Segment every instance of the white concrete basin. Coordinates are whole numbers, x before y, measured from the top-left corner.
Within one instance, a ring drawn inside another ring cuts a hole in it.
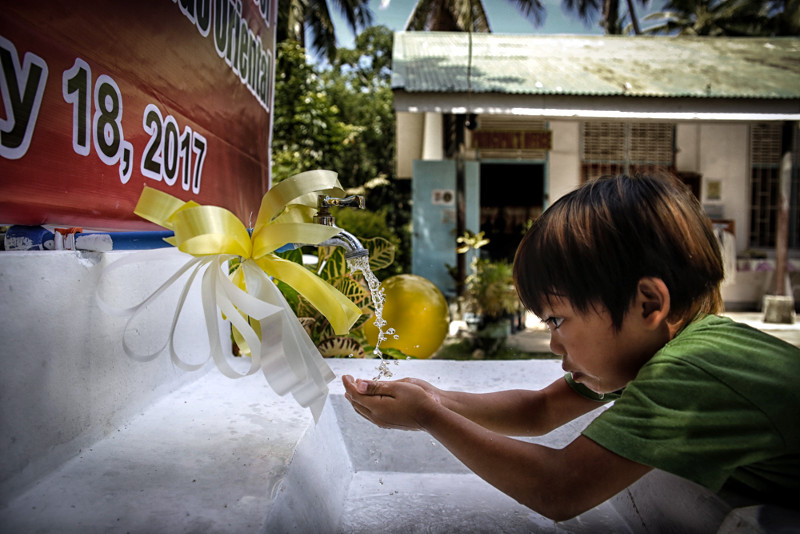
[[[268,532],[413,533],[445,533],[470,532],[515,533],[541,532],[564,533],[715,532],[730,509],[713,494],[694,484],[662,472],[654,472],[612,499],[570,521],[556,523],[519,504],[471,473],[445,449],[425,433],[381,429],[367,422],[355,413],[342,395],[343,389],[337,383],[318,427],[310,428],[300,443],[267,522]],[[502,388],[541,387],[562,374],[560,363],[555,361],[475,362],[399,362],[396,375],[422,377],[445,387],[484,391]],[[546,436],[532,440],[554,447],[564,447],[600,411],[596,411]],[[334,364],[338,375],[348,373],[368,377],[374,374],[374,363],[345,361]]]
[[[733,528],[719,530],[730,509],[714,495],[693,484],[661,472],[653,472],[632,487],[594,509],[568,522],[554,523],[512,500],[469,472],[425,433],[382,430],[360,419],[345,400],[338,381],[332,384],[332,393],[318,424],[290,399],[276,397],[260,376],[234,381],[212,371],[144,409],[140,415],[40,479],[0,509],[0,531],[11,533],[191,532],[214,533],[436,533],[543,533],[772,532],[758,527],[743,529],[741,524],[758,524],[758,516],[735,520]],[[435,361],[431,362],[401,362],[396,369],[440,383],[443,387],[463,387],[476,390],[527,385],[534,388],[560,374],[558,361],[460,362]],[[373,376],[375,361],[331,361],[337,375]],[[592,415],[544,438],[540,441],[557,447],[569,442]]]

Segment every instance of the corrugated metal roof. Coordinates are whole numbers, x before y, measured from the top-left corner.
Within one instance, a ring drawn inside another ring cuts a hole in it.
[[[800,38],[653,37],[472,34],[472,60],[469,68],[469,35],[465,33],[437,32],[397,32],[394,39],[392,88],[410,92],[493,93],[512,94],[727,98],[800,99]]]

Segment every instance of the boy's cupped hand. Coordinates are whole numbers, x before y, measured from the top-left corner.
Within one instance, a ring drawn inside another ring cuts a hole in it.
[[[345,397],[350,401],[356,412],[379,427],[406,430],[423,430],[426,416],[440,403],[436,388],[421,380],[408,378],[395,381],[381,381],[357,379],[345,374],[342,378],[345,389]]]

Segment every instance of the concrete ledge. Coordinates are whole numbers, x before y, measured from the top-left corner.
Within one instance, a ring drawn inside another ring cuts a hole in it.
[[[159,398],[200,377],[209,367],[195,373],[186,373],[173,367],[166,352],[147,364],[133,361],[122,350],[122,335],[127,319],[108,315],[99,309],[94,298],[101,272],[107,265],[132,253],[85,253],[70,251],[44,251],[10,252],[0,252],[0,301],[4,306],[0,318],[0,418],[3,446],[0,456],[0,507],[32,483],[117,429]],[[108,280],[105,294],[111,304],[129,306],[143,299],[187,261],[188,256],[165,248],[164,260],[121,269],[118,276]],[[135,349],[143,352],[155,350],[167,339],[174,308],[183,284],[177,284],[158,299],[131,325],[128,340]],[[201,357],[208,355],[208,343],[198,289],[190,294],[175,337],[178,350]]]
[[[310,412],[298,406],[291,398],[276,397],[261,374],[233,381],[214,371],[156,402],[137,417],[85,449],[0,510],[0,531],[12,533],[52,532],[65,533],[133,532],[202,532],[206,533],[259,532],[285,477],[296,448],[308,426],[314,424]]]

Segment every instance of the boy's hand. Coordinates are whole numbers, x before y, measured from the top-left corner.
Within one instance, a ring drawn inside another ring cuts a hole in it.
[[[345,396],[351,403],[356,411],[368,420],[383,428],[388,428],[408,430],[419,430],[423,428],[421,422],[429,409],[439,403],[438,390],[426,382],[413,379],[403,379],[398,381],[388,382],[356,379],[346,374],[342,379],[346,391]]]

